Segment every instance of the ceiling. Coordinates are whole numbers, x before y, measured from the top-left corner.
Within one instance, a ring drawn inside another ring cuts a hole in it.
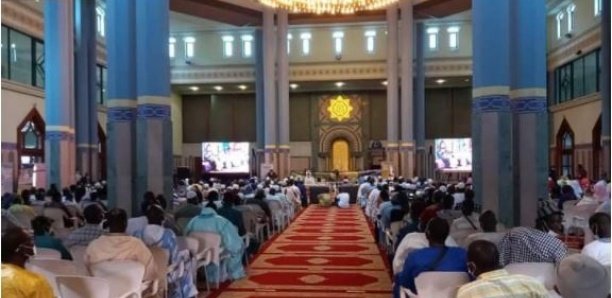
[[[386,90],[386,86],[383,84],[383,80],[349,80],[341,82],[344,84],[340,87],[336,86],[337,81],[295,82],[291,82],[291,84],[297,84],[296,88],[290,88],[290,93],[315,92],[322,92],[337,91],[341,92],[356,91]],[[200,84],[178,85],[173,85],[173,91],[178,94],[184,95],[207,94],[229,94],[254,93],[254,83],[232,83],[230,84]],[[444,78],[426,78],[426,88],[471,87],[471,77],[446,77]],[[217,91],[218,86],[223,89]],[[198,90],[192,90],[195,86]],[[444,80],[443,82],[437,80]]]

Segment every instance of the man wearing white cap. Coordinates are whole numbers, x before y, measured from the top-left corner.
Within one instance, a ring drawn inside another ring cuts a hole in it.
[[[455,193],[452,194],[454,198],[454,207],[452,208],[456,208],[458,206],[456,205],[462,204],[465,199],[465,184],[462,182],[461,182],[457,184],[455,188]]]
[[[611,284],[610,281],[610,271],[595,260],[588,256],[581,254],[573,254],[563,259],[560,263],[556,270],[557,276],[557,284],[554,289],[564,298],[593,297],[609,297]]]

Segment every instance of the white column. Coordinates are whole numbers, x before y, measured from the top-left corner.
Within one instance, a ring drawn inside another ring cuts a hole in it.
[[[263,50],[264,54],[263,58],[264,82],[264,124],[265,134],[264,138],[265,146],[265,163],[272,164],[276,164],[277,124],[276,94],[275,89],[275,68],[276,46],[276,38],[274,30],[274,9],[267,7],[263,7]],[[278,169],[275,165],[275,170],[278,174]]]
[[[278,98],[278,130],[279,170],[278,174],[282,177],[288,176],[290,168],[290,150],[289,143],[290,145],[289,96],[289,66],[287,48],[288,22],[288,15],[287,11],[282,9],[277,11],[277,31],[278,39],[277,56],[278,78],[277,82]]]
[[[399,132],[398,127],[399,123],[398,118],[399,109],[398,96],[398,9],[397,5],[392,5],[387,8],[386,14],[387,26],[387,66],[386,64],[387,77],[387,160],[393,167],[394,173],[398,173],[398,138]]]
[[[413,80],[413,5],[412,0],[404,0],[400,3],[401,15],[401,19],[400,24],[402,33],[400,38],[401,48],[401,97],[400,120],[401,124],[400,151],[400,173],[405,177],[409,177],[414,175],[414,158],[415,150],[414,137]]]

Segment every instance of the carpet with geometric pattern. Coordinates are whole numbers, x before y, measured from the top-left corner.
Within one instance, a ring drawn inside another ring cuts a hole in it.
[[[247,270],[247,277],[231,283],[224,284],[219,290],[214,292],[210,297],[237,297],[241,298],[254,297],[272,297],[279,298],[310,297],[315,298],[330,297],[375,297],[390,297],[392,285],[388,265],[375,242],[370,226],[360,208],[354,204],[348,209],[311,205],[306,209],[279,235],[270,242],[251,263]]]

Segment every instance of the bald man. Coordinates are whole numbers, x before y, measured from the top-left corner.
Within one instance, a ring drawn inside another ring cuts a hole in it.
[[[496,297],[522,297],[543,298],[548,297],[548,292],[543,285],[534,278],[522,275],[510,274],[500,266],[499,257],[499,253],[495,244],[484,240],[476,240],[469,245],[467,256],[468,263],[467,264],[469,274],[477,278],[473,282],[463,285],[459,290],[457,294],[457,298]]]

